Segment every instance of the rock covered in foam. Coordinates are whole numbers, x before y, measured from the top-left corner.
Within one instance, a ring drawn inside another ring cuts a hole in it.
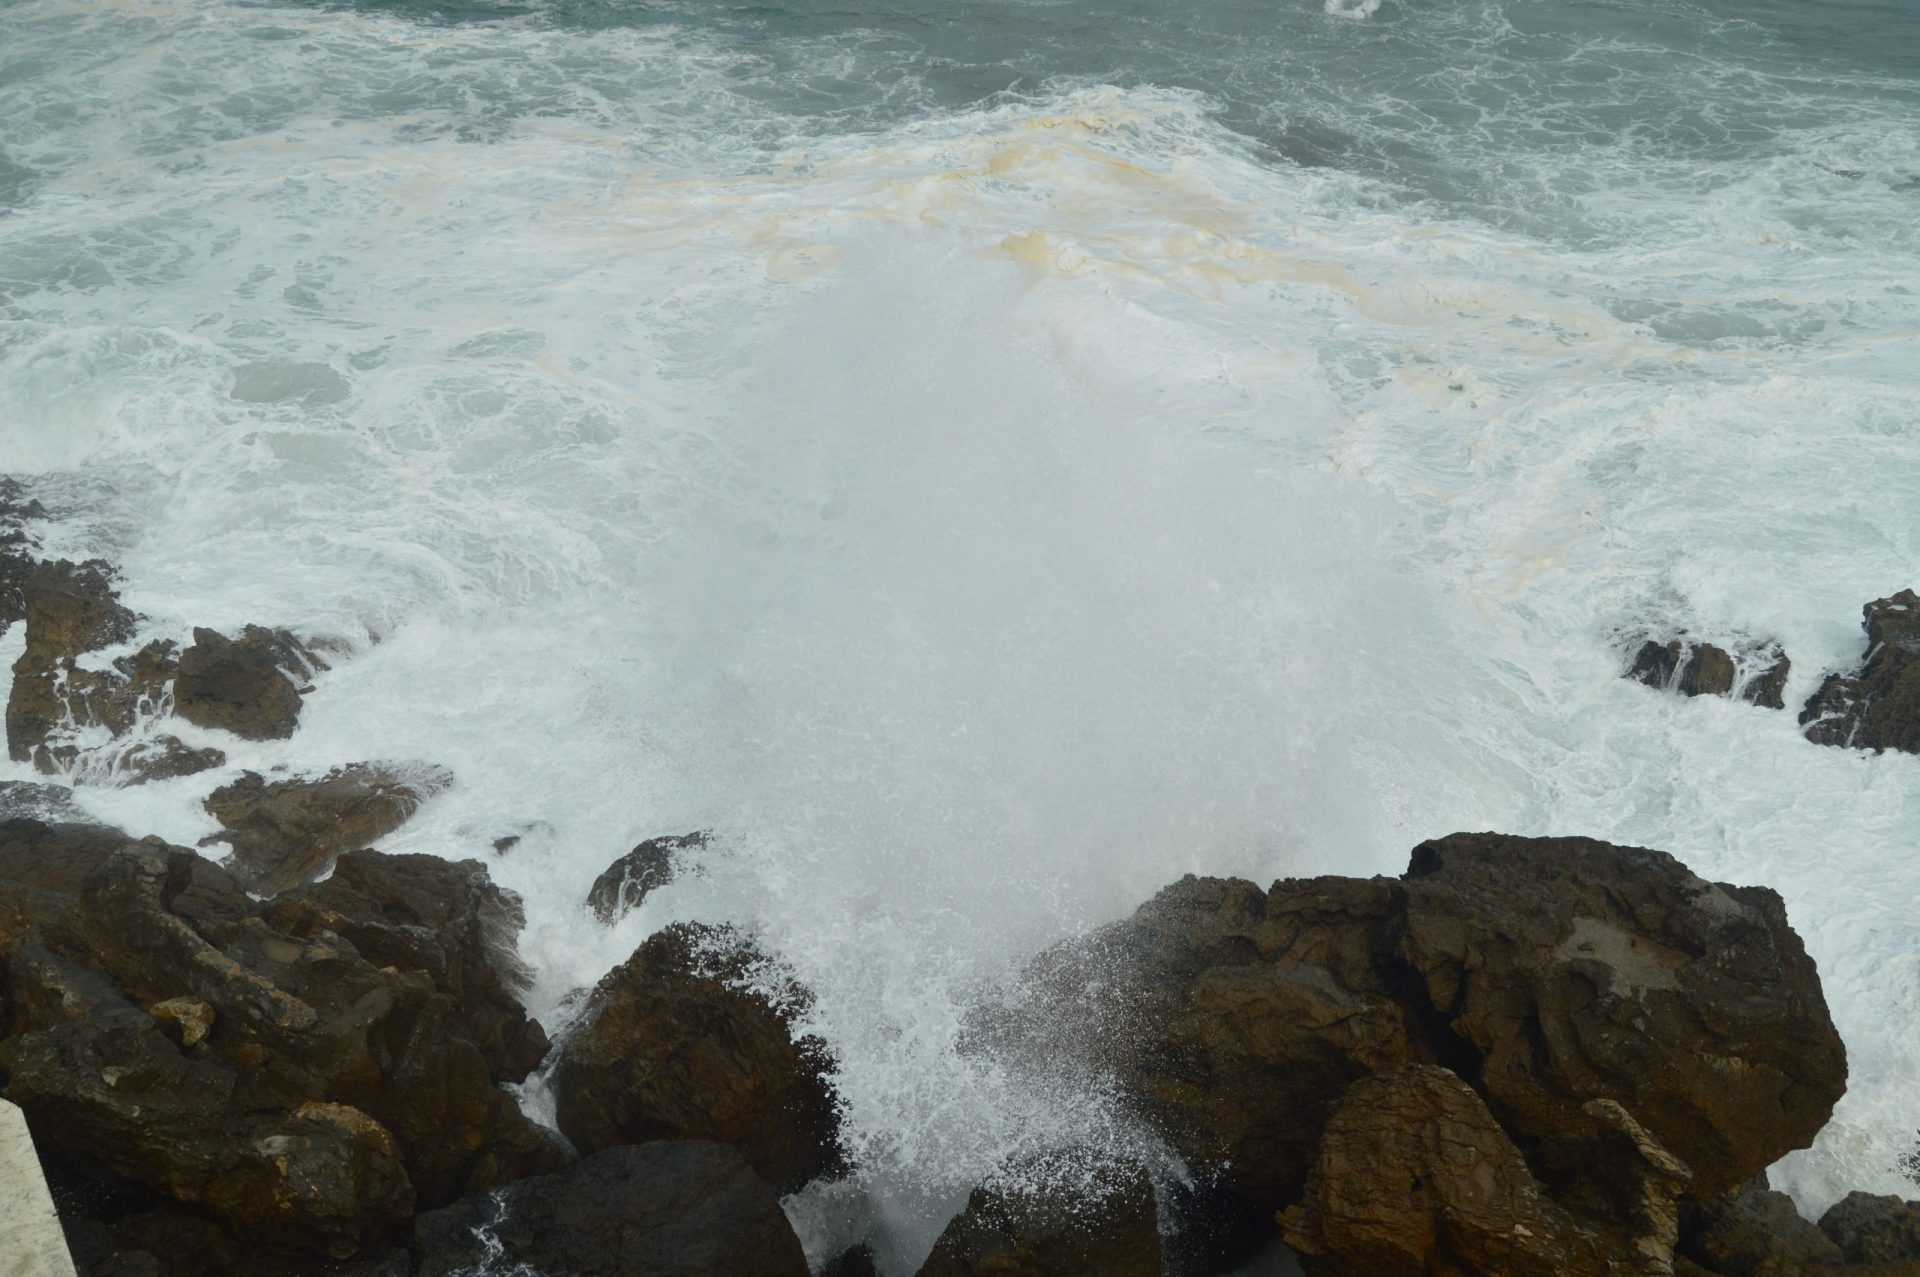
[[[653,1277],[808,1277],[803,1251],[772,1190],[756,1176],[737,1150],[720,1143],[676,1139],[618,1147],[598,1152],[564,1172],[522,1180],[493,1193],[420,1216],[414,1227],[414,1248],[421,1258],[418,1277],[446,1277],[483,1271]]]
[[[203,804],[225,829],[206,842],[226,842],[232,849],[233,871],[252,889],[268,895],[319,877],[344,852],[364,848],[403,825],[424,799],[452,782],[443,769],[419,766],[403,770],[390,765],[363,763],[338,767],[318,777],[304,776],[270,782],[253,771],[214,791]]]
[[[769,970],[763,956],[736,931],[678,924],[654,935],[596,985],[576,1027],[561,1040],[550,1075],[559,1129],[584,1152],[655,1139],[719,1140],[739,1148],[757,1173],[784,1193],[839,1165],[838,1108],[831,1083],[832,1064],[820,1040],[793,1031],[810,995],[790,981],[775,979],[773,1002],[751,983]]]
[[[1625,676],[1654,688],[1675,690],[1686,696],[1712,695],[1731,696],[1738,692],[1740,699],[1768,708],[1784,708],[1784,689],[1791,670],[1791,662],[1778,645],[1769,644],[1739,658],[1716,644],[1677,638],[1666,641],[1646,640],[1637,650]]]
[[[1815,743],[1866,749],[1920,753],[1920,597],[1911,589],[1868,603],[1863,610],[1863,626],[1867,635],[1867,648],[1861,669],[1852,674],[1829,674],[1798,717],[1807,738]]]
[[[946,1226],[917,1277],[986,1277],[990,1274],[1047,1274],[1051,1277],[1160,1277],[1162,1258],[1154,1185],[1139,1162],[1084,1150],[1068,1150],[1055,1155],[1017,1159],[973,1191],[964,1209]]]
[[[672,881],[675,870],[675,854],[679,851],[704,847],[709,839],[703,831],[684,835],[656,837],[638,844],[599,875],[589,890],[587,904],[599,921],[610,925],[638,905],[653,891]]]

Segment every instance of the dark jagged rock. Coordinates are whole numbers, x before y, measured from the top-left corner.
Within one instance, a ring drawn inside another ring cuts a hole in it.
[[[177,737],[168,733],[138,742],[117,756],[114,764],[125,773],[132,783],[167,779],[196,774],[226,765],[226,756],[220,749],[210,747],[197,749],[187,745]]]
[[[1731,696],[1737,691],[1741,699],[1769,708],[1784,708],[1783,693],[1792,663],[1776,644],[1739,661],[1719,645],[1675,639],[1663,643],[1648,639],[1638,650],[1625,676],[1659,689],[1673,689],[1687,696],[1710,695]],[[1751,667],[1751,676],[1743,679],[1743,665]]]
[[[0,635],[4,635],[12,624],[25,617],[25,581],[36,561],[31,551],[35,548],[34,542],[24,529],[27,522],[46,517],[45,509],[28,496],[23,485],[11,477],[0,476]]]
[[[1689,1193],[1714,1196],[1814,1138],[1845,1086],[1845,1060],[1812,965],[1772,891],[1704,883],[1667,854],[1583,840],[1458,835],[1417,847],[1404,880],[1286,879],[1265,892],[1244,881],[1189,878],[1165,890],[1128,920],[1044,954],[1029,969],[1025,1004],[975,1023],[978,1043],[1036,1069],[1089,1068],[1111,1077],[1184,1158],[1252,1212],[1298,1199],[1332,1106],[1357,1079],[1414,1063],[1445,1065],[1473,1086],[1558,1195],[1619,1159],[1618,1107],[1695,1174]]]
[[[1413,1066],[1363,1079],[1351,1088],[1328,1122],[1303,1201],[1284,1213],[1285,1236],[1312,1277],[1375,1277],[1379,1274],[1501,1274],[1513,1277],[1605,1277],[1612,1273],[1655,1273],[1674,1245],[1673,1195],[1686,1176],[1672,1161],[1650,1147],[1650,1207],[1636,1223],[1646,1232],[1579,1217],[1553,1200],[1478,1095],[1448,1069]]]
[[[1920,596],[1905,590],[1865,605],[1863,625],[1869,639],[1863,666],[1856,674],[1832,674],[1827,677],[1798,717],[1807,738],[1815,743],[1866,749],[1920,752]]]
[[[828,1261],[816,1277],[880,1277],[875,1254],[870,1247],[863,1244],[851,1247]]]
[[[1831,1207],[1820,1219],[1817,1227],[1839,1249],[1847,1262],[1854,1264],[1920,1264],[1920,1204],[1889,1195],[1873,1195],[1855,1191]]]
[[[505,954],[519,925],[518,903],[486,882],[480,866],[361,853],[340,881],[258,905],[225,870],[189,851],[95,826],[0,821],[0,1075],[45,1147],[211,1218],[252,1245],[340,1257],[394,1234],[419,1206],[432,1207],[522,1175],[556,1170],[566,1157],[525,1118],[499,1084],[523,1079],[544,1040],[513,997],[521,973]]]
[[[808,1277],[804,1254],[772,1191],[760,1181],[737,1151],[722,1144],[699,1141],[659,1141],[613,1148],[594,1154],[562,1173],[521,1180],[489,1196],[471,1198],[418,1218],[413,1246],[422,1258],[418,1277],[441,1277],[514,1266],[519,1271],[605,1277]]]
[[[964,1210],[948,1224],[917,1277],[974,1277],[1027,1275],[1054,1277],[1161,1277],[1162,1259],[1154,1190],[1145,1168],[1136,1162],[1101,1156],[1071,1153],[1055,1157],[1026,1159],[1002,1169],[986,1184],[974,1190]]]
[[[288,632],[248,624],[236,640],[204,627],[193,630],[193,644],[180,653],[178,674],[174,685],[175,711],[182,719],[203,727],[224,729],[249,740],[263,740],[290,737],[297,726],[304,693],[313,675],[328,668],[319,655]]]
[[[15,781],[0,782],[0,820],[22,818],[52,822],[69,822],[84,821],[84,815],[72,800],[72,790],[62,785]]]
[[[1695,1173],[1690,1194],[1710,1197],[1748,1179],[1786,1152],[1810,1143],[1846,1086],[1845,1050],[1830,1020],[1816,971],[1771,889],[1706,883],[1668,854],[1575,838],[1529,839],[1497,835],[1456,835],[1416,847],[1407,876],[1407,932],[1400,951],[1423,982],[1426,1002],[1473,1055],[1479,1087],[1506,1129],[1537,1147],[1548,1174],[1579,1169],[1598,1127],[1581,1109],[1591,1099],[1615,1100]]]
[[[438,769],[417,769],[405,776],[390,768],[367,763],[336,768],[320,777],[300,777],[272,782],[251,771],[206,798],[205,808],[227,831],[207,841],[225,841],[232,848],[234,872],[256,892],[272,894],[318,877],[344,852],[367,847],[405,822],[426,797],[450,784],[450,776]]]
[[[551,1075],[559,1128],[583,1153],[655,1139],[712,1139],[736,1146],[758,1173],[782,1193],[838,1165],[838,1115],[824,1046],[812,1036],[796,1039],[791,1026],[809,998],[798,986],[783,981],[777,1007],[743,984],[766,962],[741,935],[722,929],[678,924],[654,935],[596,986],[576,1028],[560,1042]]]
[[[703,831],[685,835],[659,837],[642,842],[616,861],[596,879],[588,894],[587,903],[600,923],[611,924],[640,904],[652,891],[669,883],[673,879],[675,853],[685,849],[705,847],[708,837]]]
[[[1756,1277],[1821,1272],[1846,1260],[1840,1248],[1815,1225],[1802,1218],[1788,1195],[1770,1189],[1764,1171],[1730,1192],[1707,1201],[1691,1204],[1683,1212],[1680,1248],[1685,1257],[1709,1271],[1727,1277]]]

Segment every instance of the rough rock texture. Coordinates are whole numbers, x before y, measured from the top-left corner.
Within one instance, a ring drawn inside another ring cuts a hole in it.
[[[1869,639],[1863,665],[1857,674],[1830,674],[1798,716],[1808,739],[1816,743],[1867,749],[1920,752],[1920,596],[1905,590],[1865,605],[1863,625]]]
[[[1818,1223],[1819,1230],[1836,1245],[1849,1264],[1886,1264],[1903,1263],[1920,1265],[1920,1203],[1905,1201],[1897,1197],[1853,1192],[1830,1208]]]
[[[1777,645],[1767,647],[1743,663],[1718,645],[1675,639],[1663,643],[1649,639],[1638,649],[1625,677],[1662,689],[1673,689],[1687,696],[1710,695],[1731,696],[1737,689],[1741,699],[1767,708],[1784,708],[1783,692],[1792,664]],[[1751,665],[1751,676],[1742,681],[1743,664]]]
[[[516,1176],[555,1169],[565,1161],[498,1085],[521,1079],[538,1056],[539,1032],[512,1001],[513,967],[483,968],[519,927],[518,906],[473,864],[384,864],[371,852],[334,892],[318,888],[257,905],[224,870],[189,851],[91,826],[0,821],[0,1075],[41,1139],[64,1155],[218,1221],[251,1246],[342,1256],[394,1233],[419,1206],[434,1206]]]
[[[253,771],[212,793],[203,804],[227,831],[206,841],[226,841],[233,850],[232,871],[253,890],[268,895],[319,877],[344,852],[366,847],[405,823],[426,797],[444,787],[451,779],[439,769],[416,769],[404,776],[388,766],[356,764],[337,768],[319,777],[298,777],[271,783]]]
[[[114,765],[125,774],[130,783],[172,778],[199,773],[226,765],[226,757],[223,751],[213,747],[193,748],[168,733],[138,741],[114,757]]]
[[[1788,1195],[1770,1189],[1764,1172],[1731,1191],[1709,1201],[1689,1205],[1683,1214],[1680,1248],[1685,1257],[1709,1271],[1727,1277],[1781,1277],[1823,1271],[1846,1260],[1840,1248],[1816,1226],[1801,1217]]]
[[[128,690],[128,676],[113,670],[82,669],[77,662],[81,656],[131,639],[136,617],[118,602],[106,563],[57,561],[31,564],[17,580],[26,628],[26,647],[13,666],[13,681],[5,714],[9,756],[49,773],[75,752],[70,740],[72,728],[131,714],[131,707],[148,689]],[[146,670],[148,652],[134,659]]]
[[[538,1273],[587,1277],[808,1277],[803,1252],[773,1193],[732,1147],[703,1141],[658,1141],[614,1148],[589,1156],[566,1172],[519,1181],[490,1196],[471,1198],[417,1219],[413,1242],[422,1259],[418,1277],[445,1277],[477,1271],[490,1254],[497,1256],[488,1272],[519,1264]]]
[[[576,1028],[560,1042],[550,1075],[560,1129],[583,1153],[655,1139],[710,1139],[737,1146],[758,1175],[785,1193],[838,1164],[838,1118],[825,1048],[811,1036],[796,1040],[790,1025],[808,998],[798,987],[783,983],[777,1007],[743,983],[766,963],[736,932],[679,924],[654,935],[596,986]]]
[[[1706,883],[1667,854],[1586,840],[1457,835],[1416,847],[1407,876],[1407,931],[1400,952],[1422,979],[1427,1001],[1475,1058],[1480,1087],[1503,1124],[1520,1139],[1535,1141],[1548,1174],[1578,1170],[1600,1125],[1582,1110],[1587,1100],[1613,1099],[1695,1173],[1689,1194],[1709,1197],[1746,1180],[1787,1151],[1811,1143],[1846,1085],[1845,1051],[1831,1023],[1815,969],[1772,890]]]
[[[816,1277],[880,1277],[875,1254],[870,1247],[863,1244],[849,1248],[827,1262]]]
[[[1162,1259],[1154,1190],[1145,1168],[1136,1162],[1096,1156],[1068,1154],[1055,1157],[1026,1159],[1005,1168],[972,1193],[964,1210],[947,1225],[918,1274],[924,1277],[1161,1277]]]
[[[0,636],[25,615],[24,582],[35,561],[32,551],[36,548],[34,540],[26,531],[26,523],[46,517],[45,508],[28,496],[22,484],[8,476],[0,476]]]
[[[1332,1107],[1357,1079],[1414,1063],[1444,1064],[1475,1088],[1556,1195],[1604,1196],[1596,1180],[1621,1166],[1622,1117],[1694,1172],[1689,1195],[1714,1196],[1814,1137],[1845,1087],[1845,1057],[1809,960],[1772,891],[1704,883],[1667,854],[1584,840],[1458,835],[1417,847],[1404,880],[1283,880],[1264,893],[1248,882],[1189,878],[1167,889],[1128,920],[1044,954],[1030,969],[1026,1004],[976,1026],[978,1040],[1011,1061],[1040,1069],[1088,1067],[1112,1076],[1184,1158],[1253,1210],[1297,1200]]]
[[[193,644],[180,653],[174,689],[175,711],[182,719],[203,727],[225,729],[247,739],[260,740],[290,737],[297,726],[304,693],[313,674],[329,668],[316,654],[287,631],[248,625],[237,640],[208,629],[195,628]]]
[[[71,789],[63,785],[29,782],[9,781],[0,783],[0,820],[23,818],[52,822],[82,822],[86,817],[73,802]]]
[[[1510,1274],[1514,1277],[1573,1277],[1652,1272],[1674,1245],[1672,1196],[1685,1174],[1674,1175],[1670,1158],[1660,1170],[1668,1209],[1642,1237],[1613,1225],[1580,1219],[1552,1200],[1480,1097],[1451,1071],[1427,1065],[1364,1078],[1353,1086],[1329,1119],[1303,1201],[1285,1212],[1285,1236],[1312,1277],[1375,1277],[1379,1274]]]
[[[588,892],[587,903],[600,923],[611,924],[640,904],[652,891],[669,883],[674,876],[674,854],[683,849],[705,847],[708,836],[702,831],[685,835],[659,837],[640,843],[601,873]]]

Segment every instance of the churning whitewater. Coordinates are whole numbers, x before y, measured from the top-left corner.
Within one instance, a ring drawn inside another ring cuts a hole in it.
[[[1414,842],[1458,829],[1581,835],[1672,851],[1704,877],[1776,887],[1818,967],[1852,1063],[1848,1093],[1819,1141],[1772,1172],[1812,1212],[1854,1187],[1898,1193],[1920,1123],[1920,760],[1808,745],[1788,713],[1658,694],[1618,676],[1642,632],[1781,641],[1795,657],[1788,706],[1858,657],[1860,604],[1917,583],[1920,474],[1920,10],[1859,0],[1209,0],[1178,6],[1050,0],[717,6],[592,0],[487,4],[11,0],[0,17],[0,470],[33,479],[49,552],[116,562],[145,640],[258,621],[342,644],[291,740],[233,745],[223,773],[381,758],[439,763],[456,777],[384,849],[479,858],[527,904],[535,1015],[564,1024],[571,998],[670,920],[737,921],[816,993],[807,1024],[837,1056],[854,1180],[787,1203],[816,1256],[873,1230],[896,1265],[922,1255],[967,1188],[1009,1154],[1096,1129],[1134,1140],[1102,1093],[1038,1089],[957,1048],[967,1014],[1048,943],[1121,916],[1178,875],[1397,874]],[[581,906],[593,877],[638,839],[712,829],[692,871],[608,930]],[[212,831],[205,775],[119,788],[97,773],[75,795],[90,816],[189,845]]]

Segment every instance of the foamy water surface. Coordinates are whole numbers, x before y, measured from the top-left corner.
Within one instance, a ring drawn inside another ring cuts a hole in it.
[[[1920,572],[1920,15],[1909,4],[1312,0],[1163,7],[1026,0],[881,8],[579,3],[446,7],[23,0],[0,12],[0,471],[36,477],[53,550],[115,559],[150,637],[259,621],[347,643],[289,742],[222,740],[230,771],[126,789],[91,775],[80,800],[96,816],[188,844],[213,828],[198,800],[237,769],[385,758],[442,762],[458,779],[386,847],[481,858],[525,900],[543,1017],[672,919],[736,920],[818,993],[811,1024],[837,1052],[857,1179],[789,1204],[817,1251],[872,1228],[895,1272],[910,1272],[967,1187],[1007,1154],[1094,1132],[1132,1139],[1105,1096],[1041,1092],[954,1048],[967,1007],[1046,943],[1119,916],[1179,874],[1397,873],[1417,840],[1463,828],[1591,836],[1670,849],[1707,877],[1775,886],[1817,960],[1852,1059],[1851,1089],[1819,1143],[1773,1172],[1813,1212],[1853,1187],[1895,1192],[1920,1119],[1919,761],[1810,746],[1787,713],[1661,695],[1616,677],[1635,627],[1784,642],[1795,662],[1789,704],[1859,652],[1858,608]],[[581,908],[593,876],[642,836],[713,828],[701,865],[610,931]]]

